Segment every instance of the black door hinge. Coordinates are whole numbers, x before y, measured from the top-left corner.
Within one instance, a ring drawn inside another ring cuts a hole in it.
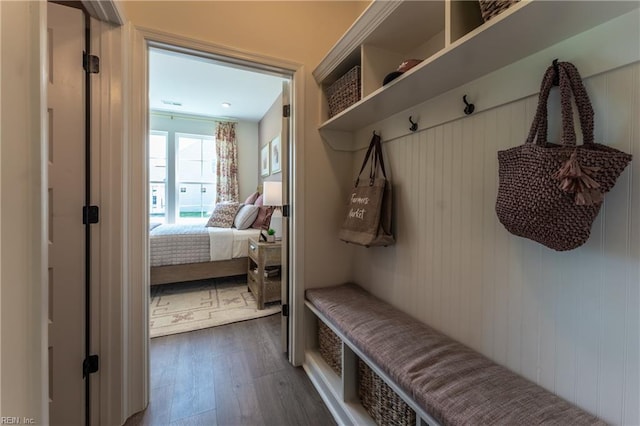
[[[98,56],[88,54],[85,52],[83,52],[83,68],[86,72],[91,73],[100,73],[100,60]]]
[[[283,217],[290,217],[290,206],[288,205],[283,205],[282,208],[282,213]]]
[[[99,222],[99,207],[97,206],[84,206],[83,209],[83,224],[94,224]]]
[[[282,316],[287,317],[289,316],[289,308],[288,304],[283,304],[282,307]]]
[[[90,374],[92,374],[98,372],[99,368],[99,356],[97,355],[90,355],[88,358],[83,361],[83,367],[82,365],[83,373],[83,378]]]
[[[289,118],[291,112],[290,105],[283,105],[283,117],[285,118]]]

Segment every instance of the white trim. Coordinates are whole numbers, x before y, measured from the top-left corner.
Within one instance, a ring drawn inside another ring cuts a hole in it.
[[[117,25],[123,25],[126,21],[125,14],[120,6],[120,2],[112,0],[82,0],[81,2],[91,17],[101,21]]]
[[[301,170],[304,134],[303,95],[304,78],[300,64],[248,52],[207,43],[202,41],[142,28],[136,28],[129,22],[125,27],[125,84],[122,92],[128,95],[125,101],[125,134],[128,139],[129,150],[125,154],[125,178],[122,189],[126,209],[123,230],[126,240],[122,258],[128,260],[125,269],[125,287],[124,314],[128,316],[125,341],[128,345],[125,351],[124,369],[128,383],[123,392],[123,399],[128,403],[124,411],[129,416],[143,409],[148,403],[149,380],[148,365],[148,314],[149,262],[147,250],[148,230],[146,225],[148,198],[146,144],[141,147],[135,144],[146,140],[148,101],[147,47],[162,44],[184,52],[217,55],[238,66],[252,66],[263,71],[281,75],[293,76],[293,91],[295,101],[293,105],[295,162],[291,177],[292,182],[296,181],[296,170]],[[303,305],[303,286],[301,269],[294,268],[292,295]],[[294,225],[296,241],[291,241],[292,247],[302,247],[302,221],[298,219]],[[295,198],[301,195],[302,187],[296,186],[294,197],[297,215],[301,215],[303,200]],[[300,265],[298,250],[294,250],[292,265]],[[295,355],[299,365],[304,353]],[[294,315],[294,331],[296,322],[301,317]],[[300,332],[294,332],[291,336],[297,336]]]
[[[3,91],[0,101],[3,105],[0,130],[3,180],[12,184],[3,188],[2,216],[3,244],[8,244],[2,252],[2,313],[3,331],[0,337],[2,344],[2,362],[10,367],[2,369],[2,416],[28,416],[39,424],[48,424],[48,337],[47,210],[47,175],[45,166],[47,159],[47,86],[46,75],[47,53],[46,32],[47,6],[45,1],[32,2],[3,2],[0,26],[5,37],[0,53]],[[14,222],[6,223],[13,218],[20,218]]]
[[[292,282],[289,295],[290,313],[290,330],[289,357],[293,365],[300,366],[304,361],[304,291],[306,287],[305,280],[305,254],[304,250],[305,232],[304,222],[305,214],[305,181],[304,177],[305,139],[305,118],[303,113],[305,102],[305,67],[299,66],[293,77],[291,90],[293,126],[289,157],[293,160],[290,165],[289,188],[291,203],[290,228],[289,249],[290,257],[288,265]]]
[[[317,83],[321,83],[333,72],[338,68],[341,63],[355,51],[359,50],[360,46],[375,29],[395,10],[403,3],[399,1],[372,1],[369,5],[345,33],[330,50],[320,64],[314,69],[312,73]]]
[[[122,50],[123,30],[108,23],[91,20],[91,52],[101,57],[101,72],[92,78],[91,133],[92,147],[92,192],[93,202],[100,206],[100,222],[92,233],[96,242],[92,280],[92,303],[94,314],[92,325],[98,329],[93,332],[92,350],[100,355],[99,383],[92,382],[92,420],[97,424],[123,424],[125,420],[123,391],[126,376],[123,370],[124,349],[123,330],[127,320],[123,314],[122,305],[124,281],[123,268],[126,260],[123,256],[123,203],[121,197],[121,189],[123,180],[122,163],[124,145],[123,122],[122,79],[123,75]]]
[[[124,28],[124,82],[123,86],[124,132],[122,199],[124,203],[122,232],[124,236],[122,257],[123,261],[123,291],[122,306],[124,319],[123,338],[124,349],[123,370],[123,411],[125,418],[145,408],[148,404],[149,385],[148,338],[148,305],[149,271],[147,247],[148,229],[146,225],[148,216],[147,202],[148,192],[147,177],[146,160],[147,117],[146,110],[146,88],[147,60],[145,40],[132,24],[128,23]]]

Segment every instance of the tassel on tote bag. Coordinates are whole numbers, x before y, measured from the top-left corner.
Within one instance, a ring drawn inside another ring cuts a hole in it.
[[[536,241],[557,251],[571,250],[580,246],[588,240],[592,224],[598,214],[605,193],[611,190],[619,176],[631,160],[631,155],[611,147],[594,142],[593,110],[579,73],[572,63],[562,62],[558,64],[558,77],[554,66],[548,68],[542,82],[537,111],[525,144],[498,153],[499,167],[499,185],[496,206],[497,216],[506,229],[513,234]],[[554,77],[559,78],[562,121],[562,144],[547,143],[547,104]],[[571,96],[573,92],[578,111],[583,138],[583,145],[576,145]]]
[[[350,194],[347,215],[339,233],[339,238],[346,242],[367,246],[386,246],[394,243],[394,238],[391,232],[391,209],[392,197],[391,186],[386,177],[381,145],[379,136],[374,133],[353,189]],[[370,170],[369,179],[360,179],[362,172],[370,161]],[[378,174],[378,167],[382,173],[382,178]]]

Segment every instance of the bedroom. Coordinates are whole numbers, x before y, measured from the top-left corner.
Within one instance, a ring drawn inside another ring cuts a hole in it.
[[[173,51],[169,46],[149,48],[149,224],[151,300],[150,305],[150,337],[157,337],[271,315],[280,312],[280,266],[269,266],[270,292],[266,297],[255,284],[255,276],[248,277],[248,248],[259,244],[261,230],[277,229],[278,253],[282,243],[281,218],[273,216],[273,191],[281,190],[282,174],[280,144],[282,125],[283,86],[289,78],[223,62],[224,58],[210,58]],[[264,182],[270,182],[266,192]]]

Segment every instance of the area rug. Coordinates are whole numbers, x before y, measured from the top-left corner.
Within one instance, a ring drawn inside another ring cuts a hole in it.
[[[256,301],[252,293],[248,289],[245,276],[233,277],[151,286],[150,317],[150,337],[152,338],[212,327],[271,315],[281,312],[280,303],[267,304],[263,310],[258,310]]]

